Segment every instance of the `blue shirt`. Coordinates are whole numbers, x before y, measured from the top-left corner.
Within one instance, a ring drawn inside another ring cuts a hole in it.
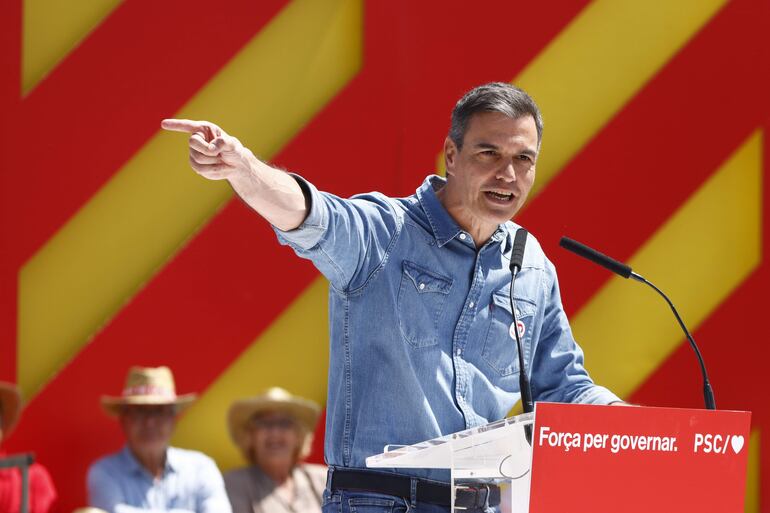
[[[100,508],[112,513],[128,513],[140,511],[172,511],[176,513],[194,512],[201,513],[231,513],[231,507],[227,497],[222,476],[213,460],[200,452],[168,447],[166,458],[166,465],[161,478],[157,481],[137,460],[126,445],[121,451],[97,460],[89,469],[87,483],[90,506]]]
[[[509,261],[517,225],[511,221],[499,226],[487,243],[477,250],[470,234],[462,230],[438,200],[434,191],[445,183],[441,177],[430,176],[412,196],[395,199],[376,192],[344,199],[320,191],[297,176],[311,203],[308,215],[301,227],[288,232],[277,231],[280,241],[291,246],[299,256],[309,258],[330,282],[330,360],[325,449],[328,465],[365,468],[365,457],[382,452],[384,444],[411,444],[504,418],[519,399],[519,364],[515,340],[508,334],[513,317],[508,297],[511,279]],[[523,352],[535,400],[603,404],[620,400],[608,390],[593,383],[583,365],[583,353],[574,340],[560,298],[556,272],[535,238],[530,234],[514,293],[518,316],[523,325]],[[400,469],[400,473],[442,479],[447,473],[426,470]]]

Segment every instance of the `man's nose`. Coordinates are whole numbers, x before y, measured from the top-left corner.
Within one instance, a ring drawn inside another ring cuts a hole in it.
[[[141,420],[145,426],[153,427],[153,428],[161,424],[164,420],[161,416],[155,415],[147,415]]]
[[[497,179],[506,181],[507,182],[516,182],[516,174],[514,166],[512,161],[506,165],[500,168],[497,173]]]
[[[147,415],[149,416],[146,416],[141,419],[144,426],[155,426],[157,423],[157,417],[151,415]]]

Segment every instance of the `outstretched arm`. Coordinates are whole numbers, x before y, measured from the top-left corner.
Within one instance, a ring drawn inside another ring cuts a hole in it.
[[[297,181],[285,172],[272,167],[256,158],[250,150],[242,145],[238,139],[228,134],[215,124],[205,121],[196,121],[180,119],[164,119],[161,124],[162,129],[190,134],[189,141],[189,161],[191,166],[198,174],[212,180],[227,180],[242,200],[274,226],[285,232],[300,227],[307,215],[306,199]]]

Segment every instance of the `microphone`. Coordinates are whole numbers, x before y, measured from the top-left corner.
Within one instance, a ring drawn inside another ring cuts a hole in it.
[[[515,274],[521,270],[523,259],[528,233],[523,227],[517,230],[514,240],[514,243],[512,251],[510,264],[509,266],[511,273]]]
[[[581,243],[566,237],[562,237],[559,242],[560,246],[609,270],[627,279],[632,278],[649,286],[659,294],[668,304],[695,353],[698,360],[702,375],[704,400],[706,408],[712,410],[716,409],[714,396],[701,353],[697,345],[672,302],[660,289],[640,275],[632,271],[631,267],[601,253]]]
[[[639,281],[645,281],[642,277],[632,271],[631,267],[601,253],[577,241],[563,236],[560,241],[560,246],[609,270],[625,278],[632,277]]]
[[[520,388],[522,405],[524,413],[530,413],[534,411],[534,407],[531,388],[524,361],[523,350],[518,327],[517,311],[515,307],[514,294],[514,288],[515,280],[522,267],[523,259],[528,233],[524,228],[519,228],[516,233],[511,256],[510,268],[512,276],[509,298],[513,320],[513,329],[517,346],[518,357],[520,369],[519,376]],[[525,426],[525,434],[528,440],[531,444],[531,429],[527,430]]]

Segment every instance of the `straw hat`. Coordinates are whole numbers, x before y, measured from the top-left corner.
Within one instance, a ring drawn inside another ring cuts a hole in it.
[[[309,434],[313,433],[321,409],[318,404],[310,400],[294,395],[279,387],[272,387],[261,395],[236,401],[231,406],[228,413],[228,426],[231,437],[235,443],[248,458],[251,449],[250,422],[251,418],[260,413],[267,412],[280,412],[289,414],[299,422],[304,432]]]
[[[121,396],[102,396],[101,403],[104,409],[111,415],[118,415],[122,406],[127,405],[176,405],[179,411],[189,406],[196,399],[196,394],[176,395],[174,380],[171,370],[165,366],[154,368],[132,367],[129,371],[126,379],[126,383]]]
[[[15,425],[18,420],[19,413],[21,408],[21,398],[19,390],[17,386],[11,383],[5,382],[0,382],[0,409],[2,413],[2,427],[3,437],[7,436]]]

